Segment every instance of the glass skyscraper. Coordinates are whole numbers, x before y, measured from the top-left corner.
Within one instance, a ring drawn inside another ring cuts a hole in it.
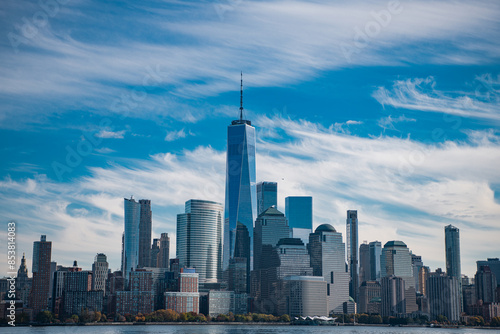
[[[313,200],[311,196],[290,196],[285,198],[285,215],[287,218],[294,238],[301,238],[305,245],[309,242],[309,234],[312,233],[313,225]]]
[[[454,277],[457,279],[459,286],[459,291],[460,301],[462,300],[461,275],[460,245],[459,229],[451,224],[445,227],[445,238],[446,268],[446,272],[447,276]],[[462,310],[462,303],[460,303],[460,310]]]
[[[141,205],[132,198],[130,199],[124,198],[124,229],[123,242],[122,265],[122,271],[126,286],[128,282],[130,273],[132,270],[137,268],[139,261],[139,252],[140,218]]]
[[[373,281],[380,281],[381,277],[381,270],[380,259],[382,251],[381,242],[377,241],[374,241],[369,243],[370,261],[370,275],[371,275],[370,279]]]
[[[150,252],[152,233],[152,221],[151,200],[143,199],[139,200],[140,206],[140,218],[139,241],[139,252],[138,267],[140,268],[149,266],[151,261],[151,252]]]
[[[222,204],[210,201],[191,199],[185,203],[185,213],[177,215],[177,255],[181,267],[187,267],[194,268],[199,275],[199,283],[216,283],[221,276],[222,230]]]
[[[350,296],[356,301],[358,301],[358,289],[359,285],[358,280],[359,280],[358,275],[358,225],[357,210],[347,210],[346,229],[347,260],[350,277]]]
[[[243,115],[242,98],[240,104],[240,118],[232,121],[228,127],[227,140],[226,183],[224,218],[224,249],[223,266],[224,270],[228,268],[230,260],[236,257],[246,257],[248,272],[251,267],[251,257],[253,253],[253,223],[257,213],[256,202],[256,182],[255,149],[256,141],[255,132],[255,128],[251,125],[251,121],[243,119]]]
[[[277,208],[277,182],[259,182],[257,185],[257,215],[259,215],[266,210],[272,206],[274,206]]]

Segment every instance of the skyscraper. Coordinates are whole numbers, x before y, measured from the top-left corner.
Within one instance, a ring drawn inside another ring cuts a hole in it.
[[[210,201],[190,199],[185,204],[185,213],[177,215],[177,257],[179,258],[180,266],[194,268],[199,276],[199,283],[205,283],[216,282],[221,277],[222,227],[222,204]]]
[[[371,274],[370,269],[371,271],[370,260],[370,249],[369,244],[365,241],[364,243],[360,245],[359,250],[359,278],[360,286],[362,282],[370,281],[371,279]]]
[[[92,290],[101,291],[105,291],[106,280],[108,276],[108,269],[109,265],[108,264],[106,254],[100,253],[95,256],[94,262],[92,265]]]
[[[381,271],[380,258],[382,251],[381,242],[377,241],[374,241],[369,243],[370,261],[370,272],[371,278],[369,278],[373,281],[380,281],[381,275]]]
[[[497,283],[500,287],[500,259],[498,258],[488,258],[486,261],[482,260],[476,261],[477,266],[477,270],[479,270],[481,266],[488,266],[493,274],[495,275]]]
[[[294,238],[301,238],[306,246],[309,241],[309,234],[313,232],[313,200],[311,196],[290,196],[285,198],[285,215],[287,218]]]
[[[415,280],[415,287],[417,291],[418,292],[422,292],[419,290],[420,284],[420,279],[419,274],[420,276],[420,270],[423,266],[422,257],[411,253],[412,265],[412,270],[413,276]]]
[[[149,267],[151,261],[151,257],[150,246],[151,248],[152,221],[151,200],[142,199],[139,200],[140,208],[140,218],[139,241],[139,252],[138,267],[141,268],[145,267]]]
[[[242,84],[241,80],[240,118],[232,121],[228,127],[227,138],[226,188],[225,198],[224,221],[224,269],[228,268],[230,259],[237,257],[236,251],[240,249],[240,255],[245,255],[248,265],[246,266],[250,269],[253,242],[250,240],[242,240],[238,238],[240,236],[244,238],[247,234],[251,240],[253,233],[253,224],[256,213],[256,178],[255,155],[255,128],[251,125],[251,121],[243,119]],[[247,247],[250,249],[242,249],[242,247]]]
[[[140,217],[140,203],[136,202],[133,198],[130,199],[124,198],[124,225],[122,265],[121,269],[125,282],[125,286],[128,286],[129,275],[132,270],[137,268],[139,259],[139,239]]]
[[[51,264],[51,242],[46,240],[46,235],[41,235],[40,241],[34,242],[33,249],[33,264],[32,268],[33,274],[32,289],[30,295],[30,300],[29,304],[35,317],[40,311],[49,310],[49,292]]]
[[[254,231],[254,270],[260,269],[261,265],[261,261],[268,261],[269,254],[263,254],[263,249],[267,244],[267,249],[270,250],[277,245],[280,240],[281,239],[290,237],[290,229],[284,214],[279,211],[274,207],[270,207],[258,215],[260,216],[256,219]]]
[[[346,226],[346,230],[347,260],[349,270],[350,278],[350,287],[349,289],[350,295],[356,302],[358,299],[358,286],[359,288],[358,277],[358,225],[357,210],[348,210],[347,213]]]
[[[491,270],[489,266],[481,266],[477,271],[475,275],[475,279],[476,293],[477,300],[481,300],[485,303],[493,303],[497,302],[496,295],[497,281],[495,276]]]
[[[430,274],[427,280],[427,290],[431,319],[434,320],[438,315],[442,315],[452,322],[458,322],[460,315],[460,309],[461,301],[459,293],[459,280],[454,276],[446,275],[438,270],[436,272]]]
[[[463,310],[462,303],[461,275],[460,241],[459,229],[451,224],[445,227],[445,239],[446,261],[446,274],[452,277],[456,277],[459,285],[459,292],[460,310]]]
[[[406,311],[405,294],[405,281],[401,277],[397,277],[393,275],[382,277],[381,282],[381,316],[385,317],[388,316],[394,316],[403,315],[408,312]]]
[[[277,207],[277,182],[268,182],[264,181],[257,184],[257,215],[259,215],[270,207],[273,206]]]
[[[160,241],[159,262],[159,267],[162,268],[170,268],[169,251],[170,253],[170,239],[168,235],[168,233],[161,233]]]
[[[317,227],[314,233],[311,232],[308,247],[310,257],[310,261],[314,276],[323,276],[327,284],[327,290],[328,312],[343,313],[343,303],[349,301],[349,275],[346,271],[345,260],[345,245],[342,241],[342,234],[336,231],[334,227],[329,224],[324,224]]]
[[[156,238],[154,238],[151,247],[150,251],[151,253],[151,258],[150,267],[155,268],[161,268],[160,264],[159,263],[160,255],[159,257],[160,249],[160,239]]]

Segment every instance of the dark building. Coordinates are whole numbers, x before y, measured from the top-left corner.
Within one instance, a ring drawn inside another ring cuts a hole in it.
[[[381,289],[381,284],[377,281],[364,281],[361,285],[359,289],[359,294],[358,313],[365,313],[369,314],[374,313],[380,313]]]
[[[496,297],[496,293],[497,283],[496,278],[489,266],[481,266],[476,273],[475,276],[476,296],[477,300],[482,300],[483,303],[493,303],[497,302]]]
[[[46,240],[46,236],[42,234],[40,241],[34,242],[33,253],[33,266],[32,270],[33,274],[32,289],[30,295],[30,299],[29,303],[30,307],[33,311],[35,317],[40,311],[49,310],[49,289],[51,278],[50,279],[51,265],[51,242]]]
[[[439,272],[429,274],[427,281],[427,289],[429,308],[431,319],[435,320],[438,315],[443,315],[451,322],[458,322],[460,315],[461,300],[459,288],[460,284],[458,280],[455,276],[449,276]]]
[[[142,269],[138,269],[130,272],[130,290],[126,291],[116,291],[116,313],[122,315],[129,313],[129,314],[136,315],[139,313],[146,314],[150,313],[154,311],[154,305],[155,301],[153,279],[153,273]]]
[[[371,276],[370,253],[370,249],[369,244],[365,241],[364,243],[360,245],[359,250],[359,280],[360,284],[361,284],[366,281],[370,281],[371,280]]]
[[[392,276],[386,276],[381,279],[381,316],[385,317],[386,316],[404,316],[406,313],[405,288],[405,281],[403,278],[390,275]]]
[[[350,276],[349,294],[357,303],[358,299],[358,290],[359,286],[358,267],[358,223],[357,210],[347,210],[346,229],[346,237],[347,257],[348,269]]]
[[[143,199],[139,200],[140,208],[140,214],[139,237],[139,253],[138,266],[139,268],[148,267],[151,261],[151,255],[150,251],[152,231],[152,221],[151,200]]]
[[[266,210],[272,206],[277,207],[277,182],[259,182],[257,185],[257,215],[259,215]]]
[[[171,264],[169,257],[170,249],[170,239],[168,235],[168,233],[161,233],[160,242],[159,262],[159,266],[157,267],[164,268],[169,268]]]
[[[151,258],[150,267],[155,268],[161,268],[161,266],[159,264],[160,243],[160,239],[153,239],[153,241],[150,252],[151,252]]]
[[[493,274],[495,275],[498,287],[499,285],[500,287],[500,262],[499,258],[488,258],[487,261],[482,260],[478,261],[476,261],[477,265],[477,270],[479,270],[481,266],[488,266]]]

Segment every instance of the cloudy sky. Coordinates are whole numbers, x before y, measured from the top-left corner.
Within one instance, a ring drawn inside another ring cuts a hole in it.
[[[279,209],[284,210],[284,197],[294,195],[311,195],[314,199],[314,226],[328,222],[345,235],[346,209],[358,209],[360,241],[402,240],[433,270],[444,265],[444,225],[453,224],[460,229],[463,274],[474,275],[476,260],[500,256],[500,6],[499,1],[280,1],[221,0],[217,1],[101,1],[70,0],[6,1],[0,9],[0,150],[0,220],[5,223],[0,235],[4,244],[8,220],[17,221],[17,254],[25,252],[31,264],[32,243],[45,233],[53,243],[52,259],[67,267],[74,260],[88,270],[97,251],[106,253],[112,269],[119,269],[124,197],[152,199],[154,238],[167,231],[172,239],[171,257],[175,256],[175,215],[184,211],[184,202],[192,198],[224,202],[226,127],[238,115],[240,70],[244,73],[244,99],[245,115],[257,128],[257,181],[278,181]],[[0,264],[6,273],[6,258],[0,258]]]

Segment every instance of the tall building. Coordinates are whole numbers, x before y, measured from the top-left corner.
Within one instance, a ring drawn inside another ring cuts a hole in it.
[[[80,271],[69,271],[64,274],[63,305],[63,313],[67,316],[74,314],[80,315],[83,311],[97,311],[101,312],[103,308],[103,303],[104,291],[102,290],[98,291],[92,290],[93,279],[93,275],[91,271]]]
[[[451,225],[445,226],[445,236],[446,270],[446,274],[457,279],[459,286],[459,294],[460,310],[463,310],[462,304],[461,273],[460,241],[459,232],[459,228]]]
[[[323,277],[309,276],[288,276],[284,278],[285,285],[284,294],[286,297],[286,306],[285,313],[292,316],[328,316],[326,293],[326,283]]]
[[[150,253],[151,251],[151,258],[150,267],[157,268],[161,268],[161,266],[159,264],[160,255],[159,257],[160,249],[160,239],[154,238],[152,243]]]
[[[477,265],[477,270],[479,270],[481,266],[488,266],[493,274],[495,275],[498,287],[499,285],[500,287],[500,259],[498,258],[488,258],[486,261],[482,260],[476,261]]]
[[[310,257],[310,261],[314,276],[323,276],[327,284],[327,292],[328,312],[343,313],[343,303],[349,301],[349,274],[346,270],[345,259],[345,245],[342,241],[342,234],[336,231],[334,227],[329,224],[324,224],[317,227],[314,233],[310,233],[308,248]]]
[[[277,207],[277,182],[268,182],[264,181],[257,184],[257,215],[259,215],[266,210],[272,206]]]
[[[419,283],[417,291],[423,295],[423,296],[427,296],[427,280],[429,276],[430,272],[430,268],[426,266],[422,266],[419,271],[419,279],[418,283]]]
[[[460,307],[461,303],[459,289],[460,284],[458,279],[454,276],[445,275],[438,271],[435,273],[431,273],[427,280],[427,293],[428,297],[430,314],[433,321],[439,314],[447,317],[448,321],[454,322],[458,322],[460,315]]]
[[[347,210],[346,229],[346,234],[347,258],[348,268],[350,276],[350,284],[349,288],[350,296],[356,301],[358,301],[358,290],[359,286],[358,279],[359,281],[358,274],[358,225],[357,210]]]
[[[41,235],[40,241],[34,242],[33,251],[33,264],[32,269],[33,273],[32,288],[30,295],[30,299],[29,304],[32,310],[35,317],[40,311],[49,310],[49,289],[51,278],[50,279],[51,265],[51,248],[52,244],[50,241],[46,241],[46,235]]]
[[[496,278],[489,266],[481,266],[476,273],[475,276],[476,296],[477,300],[481,300],[485,303],[493,303],[497,302],[496,294],[497,282]]]
[[[109,264],[108,264],[106,255],[102,253],[98,253],[95,257],[94,262],[92,266],[92,290],[101,291],[105,293],[106,281],[108,274]]]
[[[21,264],[18,270],[17,275],[16,282],[16,300],[23,300],[23,307],[27,307],[29,301],[29,297],[32,284],[32,279],[28,277],[28,270],[26,264],[26,260],[24,252],[21,260]]]
[[[401,241],[389,241],[384,246],[381,257],[381,277],[396,276],[403,279],[405,282],[405,301],[406,303],[405,310],[408,314],[418,310],[416,302],[416,294],[415,279],[413,276],[413,272],[411,256],[410,252],[405,243]]]
[[[360,245],[359,250],[359,278],[360,286],[363,282],[368,281],[372,280],[371,279],[371,275],[370,268],[371,270],[370,259],[370,248],[369,244],[365,241],[364,243]]]
[[[164,293],[165,299],[165,308],[173,310],[179,313],[192,312],[199,313],[199,303],[198,280],[198,274],[193,269],[187,268],[180,271],[179,276],[179,287],[178,291],[169,291]]]
[[[132,198],[128,199],[124,198],[124,231],[123,238],[122,261],[121,271],[125,280],[125,284],[127,286],[130,272],[138,267],[139,259],[139,240],[140,218],[141,205]]]
[[[360,286],[359,291],[359,296],[358,309],[359,313],[365,313],[369,314],[374,313],[380,313],[381,286],[378,281],[363,281]]]
[[[371,274],[370,280],[375,281],[380,281],[381,277],[381,269],[380,258],[382,253],[382,249],[381,242],[377,241],[374,241],[369,243],[370,260],[370,276]]]
[[[306,246],[309,241],[309,234],[313,232],[313,200],[311,196],[290,196],[285,198],[285,216],[287,217],[292,234],[292,237],[297,238],[301,238]]]
[[[221,238],[222,232],[222,204],[210,201],[191,199],[185,203],[185,213],[177,215],[177,255],[181,267],[186,267],[195,268],[198,275],[200,283],[210,283],[217,282],[221,275],[221,270],[222,242]]]
[[[152,234],[152,221],[151,200],[142,199],[139,200],[140,208],[140,219],[139,242],[139,252],[138,267],[141,268],[145,267],[149,267],[151,260],[151,255],[150,251]]]
[[[416,291],[421,293],[420,289],[419,291],[420,285],[420,270],[423,266],[422,257],[411,253],[412,266],[412,270],[413,276],[415,280],[415,285]]]
[[[138,313],[147,314],[154,311],[154,294],[153,273],[144,269],[138,269],[130,272],[129,276],[130,284],[130,289],[127,291],[116,291],[116,313],[123,315],[128,313],[136,316]]]
[[[405,281],[401,277],[397,277],[392,275],[382,277],[381,282],[381,316],[385,317],[388,316],[404,316],[407,312],[406,308],[405,295]]]
[[[255,222],[254,233],[254,270],[259,270],[262,266],[261,261],[267,261],[269,254],[265,254],[265,249],[271,249],[276,246],[281,239],[290,237],[290,229],[285,215],[272,206],[271,206],[259,214],[259,215]]]
[[[247,262],[247,278],[250,274],[252,250],[253,225],[257,210],[256,205],[256,180],[255,147],[256,143],[255,128],[251,125],[251,121],[243,119],[242,80],[241,82],[240,115],[239,119],[232,121],[228,127],[227,138],[226,190],[225,194],[224,223],[224,246],[223,267],[225,271],[229,266],[230,259],[237,257],[245,257]]]
[[[169,254],[170,250],[170,239],[168,235],[168,233],[161,233],[160,241],[159,262],[159,267],[162,268],[169,268],[170,266]]]

